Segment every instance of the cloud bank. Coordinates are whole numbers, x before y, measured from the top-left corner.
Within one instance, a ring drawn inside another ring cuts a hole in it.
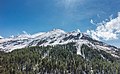
[[[87,30],[87,34],[91,35],[92,37],[93,38],[97,40],[111,40],[118,39],[120,35],[120,12],[118,12],[118,16],[116,18],[112,19],[111,17],[109,21],[104,21],[101,23],[99,23],[95,24],[100,26],[97,26],[96,30]],[[91,20],[91,24],[92,22],[94,24],[93,20]]]

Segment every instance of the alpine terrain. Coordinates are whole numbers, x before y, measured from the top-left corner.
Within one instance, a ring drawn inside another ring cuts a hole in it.
[[[66,32],[60,29],[54,29],[54,30],[47,32],[42,32],[31,35],[24,32],[23,34],[15,36],[11,36],[8,38],[4,38],[0,36],[0,74],[120,74],[120,49],[116,47],[105,43],[94,39],[90,36],[85,33],[81,33],[79,29],[75,31],[70,32]]]

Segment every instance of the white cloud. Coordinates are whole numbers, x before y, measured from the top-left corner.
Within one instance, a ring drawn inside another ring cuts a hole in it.
[[[90,23],[93,24],[94,24],[93,20],[91,19]]]
[[[1,39],[4,37],[0,36],[0,40]]]
[[[97,17],[100,18],[100,16],[101,15],[97,14]]]
[[[62,2],[65,7],[65,8],[69,8],[74,7],[77,1],[78,0],[62,0]]]
[[[87,30],[87,33],[93,37],[94,39],[101,40],[101,39],[104,40],[111,40],[118,39],[120,34],[120,12],[118,12],[118,16],[116,18],[112,19],[111,15],[110,17],[110,21],[106,21],[108,22],[104,21],[101,23],[96,24],[99,25],[96,29],[97,30]],[[94,25],[94,23],[91,19],[91,23],[93,23]]]
[[[96,22],[95,24],[94,22],[91,18],[90,23],[96,26]]]
[[[81,4],[81,2],[82,4],[84,0],[56,0],[59,7],[60,6],[61,6],[65,8],[66,9],[73,9],[77,7],[77,5]]]

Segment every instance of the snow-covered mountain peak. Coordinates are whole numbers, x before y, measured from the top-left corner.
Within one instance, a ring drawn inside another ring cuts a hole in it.
[[[29,34],[25,31],[22,32],[24,33],[17,36],[19,38],[31,38],[31,35]]]
[[[66,32],[60,29],[54,29],[48,33],[60,33],[58,34],[64,33],[62,34],[66,33]]]
[[[66,32],[60,29],[53,29],[52,31],[46,32],[39,36],[38,38],[41,39],[50,39],[48,38],[52,39],[50,38],[55,38],[60,36],[66,34]]]
[[[76,47],[78,50],[78,54],[81,54],[80,51],[81,46],[84,44],[90,47],[91,48],[102,50],[106,52],[111,54],[112,55],[116,57],[118,57],[120,56],[115,54],[117,54],[116,52],[120,50],[118,48],[107,44],[103,42],[92,39],[90,36],[84,33],[81,33],[79,29],[76,30],[71,32],[66,32],[60,29],[53,29],[52,31],[46,32],[41,32],[31,35],[25,32],[24,33],[17,36],[13,36],[12,38],[6,38],[0,39],[0,51],[4,51],[9,52],[15,49],[18,49],[26,47],[37,46],[42,46],[53,45],[51,46],[59,44],[61,45],[73,42],[76,43]]]

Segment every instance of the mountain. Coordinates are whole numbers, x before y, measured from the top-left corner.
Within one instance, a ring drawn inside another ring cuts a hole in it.
[[[8,38],[1,38],[0,41],[0,74],[120,74],[120,49],[114,46],[109,45],[103,42],[92,39],[90,36],[84,33],[81,33],[80,30],[78,30],[70,32],[66,32],[62,30],[58,29],[54,29],[54,30],[47,32],[43,32],[37,33],[32,35],[25,32],[22,34],[15,36],[11,36]]]
[[[4,38],[0,39],[0,51],[10,52],[16,49],[19,49],[27,47],[38,46],[49,46],[47,45],[51,46],[60,45],[67,44],[73,42],[74,42],[77,49],[77,53],[78,55],[82,55],[83,56],[81,53],[81,48],[83,44],[86,45],[91,48],[94,49],[105,51],[107,53],[111,54],[113,57],[120,58],[120,51],[117,47],[109,45],[103,42],[92,39],[90,36],[84,33],[81,33],[79,29],[75,31],[70,32],[66,32],[60,29],[54,29],[51,31],[47,32],[43,32],[37,33],[32,35],[28,34],[25,32],[23,34],[16,36],[12,36],[8,38]]]

